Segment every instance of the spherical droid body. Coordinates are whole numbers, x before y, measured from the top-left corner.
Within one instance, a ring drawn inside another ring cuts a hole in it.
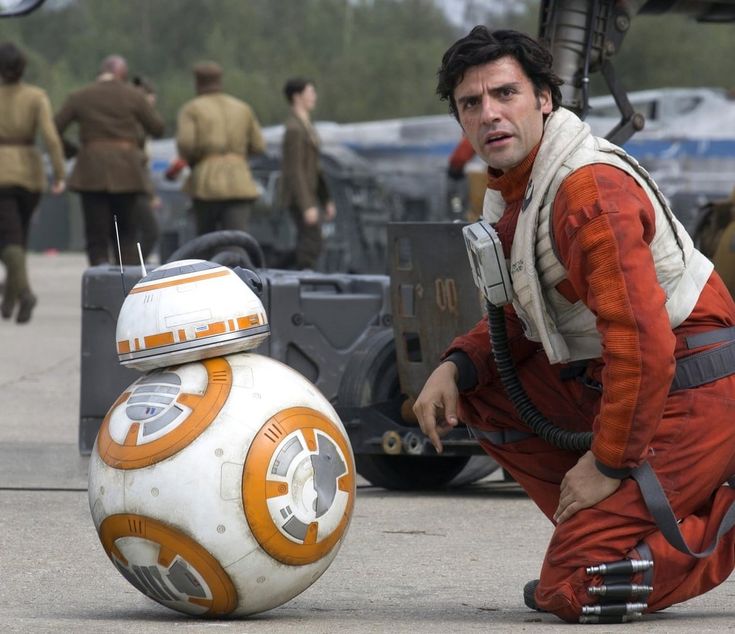
[[[123,576],[144,594],[175,610],[196,615],[246,615],[276,607],[303,591],[327,569],[337,552],[348,527],[355,498],[355,461],[344,429],[332,406],[307,379],[278,361],[250,352],[215,356],[217,347],[194,337],[191,349],[173,344],[176,358],[188,357],[186,363],[169,367],[165,351],[143,356],[146,367],[154,355],[163,365],[137,379],[114,403],[103,422],[89,462],[89,498],[93,519],[106,553]],[[154,349],[144,345],[147,329],[165,327],[172,304],[160,298],[156,316],[149,325],[137,323],[130,350],[120,351],[121,332],[118,327],[118,352],[121,356],[135,350],[135,337],[140,341],[137,352]],[[247,346],[262,341],[262,328],[252,336],[241,334],[223,339],[229,347],[234,337]],[[168,266],[175,286],[177,276],[198,276],[200,272],[183,272],[178,262]],[[185,323],[179,311],[176,327],[195,334],[198,325]],[[224,317],[237,329],[238,315],[211,315],[205,319]],[[260,304],[261,324],[253,318],[250,329],[268,324]],[[155,301],[135,298],[136,308]],[[198,348],[196,361],[191,359],[192,348]],[[209,278],[185,284],[207,284]]]

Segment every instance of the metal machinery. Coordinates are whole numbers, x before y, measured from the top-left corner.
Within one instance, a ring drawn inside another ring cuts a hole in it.
[[[555,71],[565,82],[561,87],[563,105],[584,118],[588,111],[590,73],[601,73],[620,111],[621,120],[605,137],[620,146],[635,132],[643,129],[646,120],[642,113],[635,112],[614,70],[612,59],[618,52],[634,17],[639,14],[660,14],[668,12],[685,14],[701,22],[727,22],[735,20],[735,0],[720,0],[708,1],[685,0],[543,0],[539,16],[539,37],[547,44],[553,55]]]

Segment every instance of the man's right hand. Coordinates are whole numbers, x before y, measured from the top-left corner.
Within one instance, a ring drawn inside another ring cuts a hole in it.
[[[422,432],[427,436],[438,453],[442,453],[443,447],[440,439],[458,424],[457,410],[458,390],[456,383],[458,372],[457,366],[450,360],[439,365],[429,377],[414,404],[413,410],[419,422]]]
[[[312,207],[308,208],[303,212],[303,218],[306,225],[314,225],[318,223],[319,219],[319,212],[317,206]]]

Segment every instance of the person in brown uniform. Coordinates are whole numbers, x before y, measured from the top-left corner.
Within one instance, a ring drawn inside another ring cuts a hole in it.
[[[253,179],[247,160],[248,155],[264,153],[265,144],[258,120],[248,104],[222,91],[222,68],[214,62],[202,62],[193,67],[197,97],[184,104],[178,115],[176,140],[179,155],[192,169],[183,189],[192,199],[198,236],[217,230],[246,230],[253,203],[259,196],[259,191]]]
[[[289,209],[297,228],[297,239],[294,269],[314,269],[322,249],[322,239],[320,205],[327,220],[332,220],[336,215],[335,205],[330,199],[326,183],[319,165],[319,138],[311,122],[311,113],[316,104],[317,94],[313,82],[302,78],[294,78],[287,81],[284,87],[284,93],[290,105],[290,113],[286,121],[282,147],[282,192],[283,202]]]
[[[117,55],[110,55],[102,62],[101,72],[96,81],[70,95],[55,117],[56,126],[62,134],[72,122],[78,123],[80,147],[69,183],[69,188],[80,193],[85,224],[86,248],[89,262],[92,266],[110,262],[110,236],[115,234],[112,228],[113,214],[117,216],[123,264],[134,264],[138,260],[136,247],[135,206],[138,197],[145,193],[147,181],[145,157],[140,142],[140,128],[152,137],[160,137],[164,129],[163,120],[141,91],[127,82],[128,67],[125,59]]]
[[[61,141],[53,124],[50,102],[43,89],[21,82],[26,63],[24,54],[13,43],[1,43],[0,50],[0,257],[5,265],[7,273],[0,313],[5,320],[11,318],[17,306],[16,322],[22,323],[28,322],[37,300],[30,287],[26,264],[26,250],[30,221],[46,184],[46,177],[40,153],[33,143],[39,130],[51,160],[54,176],[52,193],[61,194],[65,187],[65,172]]]

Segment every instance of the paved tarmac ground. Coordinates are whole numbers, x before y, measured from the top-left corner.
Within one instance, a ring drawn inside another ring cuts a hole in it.
[[[394,493],[364,485],[359,487],[354,516],[342,549],[329,569],[314,585],[285,605],[249,619],[205,621],[184,617],[146,598],[125,581],[108,560],[100,544],[89,513],[86,490],[87,459],[79,456],[77,445],[80,354],[80,286],[85,259],[80,254],[31,255],[30,268],[34,288],[40,299],[32,322],[24,327],[2,321],[0,328],[0,632],[170,632],[174,624],[180,632],[218,631],[272,633],[293,632],[555,632],[573,629],[549,615],[529,612],[522,603],[522,586],[537,575],[551,527],[514,485],[490,479],[459,491],[418,494]],[[735,576],[711,593],[632,625],[598,627],[593,631],[716,632],[735,630]]]

